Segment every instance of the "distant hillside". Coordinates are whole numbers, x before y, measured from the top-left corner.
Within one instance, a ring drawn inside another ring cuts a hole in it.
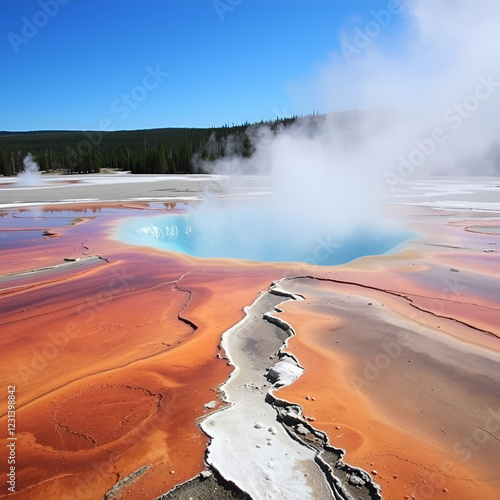
[[[77,173],[98,172],[102,168],[126,170],[135,173],[189,173],[193,172],[192,157],[198,154],[202,159],[213,160],[226,154],[229,142],[232,151],[249,157],[253,150],[251,142],[246,132],[248,127],[264,124],[276,129],[280,125],[287,126],[295,121],[297,116],[253,125],[248,123],[238,126],[214,128],[171,128],[114,132],[86,131],[77,132],[73,131],[0,132],[0,175],[12,175],[23,170],[23,159],[30,151],[43,171],[61,171],[65,173]]]
[[[48,134],[74,134],[75,132],[76,131],[71,131],[62,130],[58,131],[0,131],[0,136],[9,135],[9,136],[24,135],[30,135],[35,134],[39,135]]]

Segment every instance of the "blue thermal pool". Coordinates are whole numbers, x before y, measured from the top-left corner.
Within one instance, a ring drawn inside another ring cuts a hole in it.
[[[412,232],[386,225],[363,224],[344,228],[332,227],[326,228],[324,222],[317,223],[309,218],[298,218],[274,217],[271,221],[268,213],[264,211],[260,212],[232,209],[190,214],[176,214],[134,218],[123,221],[117,229],[116,237],[128,244],[151,246],[156,248],[202,258],[232,258],[254,261],[277,262],[304,262],[312,264],[328,266],[342,264],[364,256],[382,254],[392,250],[401,243],[416,236]]]

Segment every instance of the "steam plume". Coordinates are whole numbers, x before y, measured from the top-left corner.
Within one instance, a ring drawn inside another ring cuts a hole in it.
[[[243,215],[221,208],[214,202],[198,217],[201,232],[214,219],[237,239],[248,245],[304,245],[312,249],[320,241],[329,241],[334,252],[335,242],[348,237],[353,231],[382,230],[381,204],[405,181],[434,174],[459,174],[491,175],[499,172],[500,104],[500,76],[497,71],[500,54],[500,45],[496,43],[500,11],[500,4],[495,0],[443,0],[439,2],[412,0],[406,2],[401,13],[406,29],[399,37],[397,50],[385,48],[383,31],[392,27],[379,25],[380,35],[349,59],[340,49],[332,52],[329,61],[319,66],[313,79],[291,87],[295,96],[310,109],[317,108],[317,101],[308,101],[309,96],[321,96],[323,108],[330,111],[325,118],[315,117],[302,120],[275,133],[265,126],[248,132],[255,150],[250,158],[231,156],[203,164],[203,169],[218,173],[235,173],[260,172],[270,175],[274,196],[248,206]],[[352,37],[359,31],[346,29],[340,35],[343,46],[357,43]],[[393,16],[393,23],[402,22]]]
[[[17,184],[23,186],[33,186],[41,184],[42,179],[40,174],[38,165],[31,154],[29,152],[23,161],[24,167],[24,171],[19,173],[17,177]]]

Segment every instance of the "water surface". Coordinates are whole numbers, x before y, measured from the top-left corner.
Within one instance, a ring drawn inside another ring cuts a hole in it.
[[[157,248],[203,258],[233,258],[252,261],[273,262],[306,262],[318,265],[335,265],[342,264],[363,256],[384,254],[415,235],[411,232],[387,225],[360,224],[350,228],[320,227],[308,217],[283,220],[270,218],[268,213],[233,209],[229,211],[222,210],[196,214],[176,214],[148,217],[141,217],[123,222],[117,229],[118,238],[130,244],[151,246]]]

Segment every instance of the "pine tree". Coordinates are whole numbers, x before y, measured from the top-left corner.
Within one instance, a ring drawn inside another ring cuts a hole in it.
[[[89,171],[95,173],[99,173],[100,171],[100,161],[97,155],[95,148],[92,148],[92,149],[89,155]]]
[[[37,155],[37,161],[39,166],[39,170],[42,171],[47,171],[48,169],[48,161],[47,156],[43,153]]]
[[[159,142],[157,146],[157,160],[158,164],[157,169],[157,173],[161,173],[161,174],[169,172],[168,171],[168,163],[166,155],[164,146],[162,142]]]
[[[9,160],[7,153],[4,151],[0,151],[0,175],[9,176],[13,175],[12,167],[12,163]]]
[[[249,138],[247,134],[245,132],[244,138],[242,144],[242,156],[246,158],[250,157],[253,153],[254,149]]]

